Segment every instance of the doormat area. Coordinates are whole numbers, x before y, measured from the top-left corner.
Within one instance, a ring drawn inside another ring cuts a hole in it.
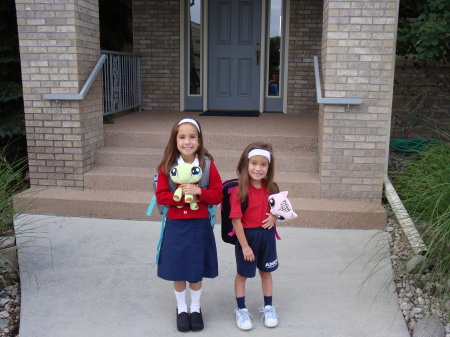
[[[259,117],[260,114],[259,111],[206,111],[199,115],[200,116],[215,116],[234,117]]]

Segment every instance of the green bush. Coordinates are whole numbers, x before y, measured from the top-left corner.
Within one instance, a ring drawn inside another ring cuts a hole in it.
[[[400,11],[398,27],[397,46],[397,55],[405,57],[410,57],[415,62],[434,60],[449,62],[449,56],[450,46],[448,42],[448,33],[450,30],[450,2],[447,0],[400,0]]]
[[[442,143],[427,147],[415,155],[408,158],[408,162],[405,169],[394,174],[397,191],[409,214],[415,221],[428,249],[426,254],[428,262],[431,262],[432,274],[435,282],[441,285],[437,290],[447,294],[450,287],[450,174],[450,143]],[[426,268],[430,265],[422,266]]]

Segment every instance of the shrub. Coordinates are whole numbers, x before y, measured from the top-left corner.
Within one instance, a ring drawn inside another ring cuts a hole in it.
[[[24,180],[24,172],[26,168],[26,161],[22,159],[16,161],[10,162],[6,159],[6,148],[0,149],[0,230],[3,236],[8,235],[10,231],[14,218],[15,220],[16,213],[13,206],[13,199],[15,195],[23,190],[25,186],[23,182]]]

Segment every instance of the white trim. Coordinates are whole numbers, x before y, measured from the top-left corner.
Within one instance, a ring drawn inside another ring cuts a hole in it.
[[[202,73],[201,79],[202,83],[201,88],[201,93],[203,104],[203,111],[208,111],[208,93],[209,85],[208,81],[209,65],[208,61],[209,59],[208,53],[209,43],[209,0],[203,0],[201,3],[201,13],[202,19],[201,28],[201,48],[202,52],[201,63]],[[265,76],[267,72],[267,43],[266,38],[268,26],[270,23],[270,18],[267,18],[267,10],[268,0],[261,0],[261,12],[260,51],[260,74],[259,79],[260,83],[258,108],[260,113],[264,112],[264,107],[267,89],[265,85],[266,81]],[[285,30],[281,33],[284,35],[284,49],[283,74],[282,78],[283,84],[283,113],[286,113],[287,97],[287,82],[288,60],[289,32],[289,8],[290,0],[283,0],[286,4],[282,9],[282,17],[284,17],[285,23],[282,28]],[[184,110],[186,106],[185,80],[185,66],[184,62],[185,54],[185,49],[184,49],[186,37],[184,33],[185,19],[186,1],[182,1],[180,8],[181,13],[180,42],[180,68],[181,72],[180,75],[181,102],[180,107]]]
[[[283,49],[284,53],[283,72],[282,83],[283,81],[282,87],[283,91],[282,92],[283,99],[282,110],[285,115],[287,112],[287,82],[288,70],[289,66],[288,64],[289,46],[289,42],[290,12],[290,0],[285,0],[285,6],[282,13],[283,13],[282,17],[284,17],[284,35],[282,40],[284,41],[284,47]]]
[[[208,68],[208,63],[209,57],[208,53],[209,39],[209,28],[208,11],[209,13],[208,6],[208,0],[202,0],[202,16],[204,24],[203,23],[202,35],[204,43],[203,44],[203,71],[202,75],[203,87],[203,110],[204,112],[208,110],[208,89],[209,87],[207,74],[209,73]]]
[[[407,211],[402,202],[390,180],[386,174],[383,179],[385,188],[385,194],[406,236],[413,250],[416,255],[422,255],[428,250],[420,234],[417,230]]]
[[[265,92],[268,90],[265,90],[265,80],[266,58],[265,56],[267,52],[266,47],[266,29],[268,24],[270,24],[270,19],[267,18],[267,0],[263,0],[261,6],[262,6],[261,10],[261,14],[260,21],[261,19],[260,42],[260,84],[259,110],[260,114],[264,112]]]
[[[187,0],[181,1],[180,6],[180,111],[185,111],[185,102],[186,98],[185,91],[186,90],[185,85],[185,69],[184,65],[185,61],[185,33],[184,29],[185,25],[185,4]]]
[[[201,51],[199,58],[200,81],[199,94],[190,94],[191,76],[191,57],[186,57],[187,61],[187,72],[186,70],[187,77],[183,83],[187,83],[186,97],[195,97],[202,96],[203,87],[203,83],[202,78],[204,70],[203,69],[203,60],[204,56]],[[186,23],[187,27],[187,34],[185,34],[185,38],[187,35],[187,41],[185,50],[189,50],[191,53],[191,47],[193,44],[191,37],[192,33],[192,21]],[[203,47],[203,28],[202,30],[203,21],[202,12],[204,6],[200,5],[200,21],[199,26],[200,28],[199,32],[200,42],[200,52]],[[191,16],[190,7],[185,13],[185,16],[187,13],[189,18]]]
[[[205,72],[204,64],[205,54],[201,52],[199,57],[200,61],[200,95],[203,95],[203,93],[205,89],[205,83],[203,79]],[[200,51],[202,51],[204,43],[205,43],[205,37],[203,25],[204,25],[204,14],[203,10],[204,6],[201,4],[200,11]],[[202,0],[201,3],[202,4],[207,0]]]

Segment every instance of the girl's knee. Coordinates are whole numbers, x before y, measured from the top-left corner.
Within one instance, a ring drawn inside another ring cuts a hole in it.
[[[261,279],[268,280],[266,279],[270,279],[272,278],[272,274],[271,272],[267,272],[259,271],[259,272]]]
[[[247,279],[247,277],[242,276],[238,274],[236,274],[236,280],[238,281],[245,282]]]
[[[191,289],[195,291],[197,291],[201,289],[202,287],[202,281],[198,281],[200,282],[193,283],[189,283],[189,285],[190,289]]]

